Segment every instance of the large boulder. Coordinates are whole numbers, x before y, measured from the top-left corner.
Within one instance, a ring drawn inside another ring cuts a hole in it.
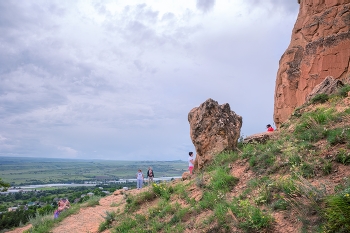
[[[282,56],[279,63],[279,69],[277,73],[275,91],[274,117],[275,125],[278,127],[289,118],[295,109],[304,104],[309,93],[328,76],[333,76],[335,80],[340,80],[344,83],[348,83],[349,74],[350,42],[350,0],[300,0],[300,6],[299,13],[292,33],[290,45]]]
[[[226,150],[233,150],[236,148],[238,139],[240,136],[240,132],[242,124],[242,117],[231,111],[229,104],[218,105],[218,102],[211,99],[208,99],[198,107],[192,109],[188,115],[188,119],[190,126],[190,137],[196,149],[195,169],[201,169],[206,163],[211,161],[215,155]]]

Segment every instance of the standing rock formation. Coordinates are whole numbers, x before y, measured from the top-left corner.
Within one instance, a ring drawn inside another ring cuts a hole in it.
[[[295,108],[305,103],[306,98],[316,85],[320,83],[328,76],[332,76],[336,79],[348,83],[349,76],[350,48],[350,0],[300,0],[300,7],[299,14],[292,33],[291,42],[285,53],[281,57],[276,80],[274,112],[274,120],[277,127],[289,118]]]
[[[198,107],[192,109],[188,115],[188,119],[190,126],[190,135],[193,143],[196,149],[195,169],[200,169],[208,162],[212,160],[213,156],[225,150],[232,150],[236,148],[239,137],[242,124],[242,117],[231,111],[229,104],[218,105],[218,102],[211,99],[208,99]]]

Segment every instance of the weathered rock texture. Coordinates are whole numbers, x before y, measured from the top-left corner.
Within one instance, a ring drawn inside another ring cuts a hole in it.
[[[274,120],[277,127],[282,123],[287,120],[295,108],[305,103],[306,98],[316,85],[322,82],[328,76],[332,76],[337,80],[341,80],[345,83],[348,83],[349,75],[350,47],[350,0],[301,0],[299,14],[292,33],[291,42],[285,53],[281,57],[276,80],[274,112]]]
[[[275,133],[275,131],[271,132],[266,132],[254,134],[247,137],[243,140],[243,143],[249,143],[253,144],[258,143],[264,143],[272,137]]]
[[[238,139],[240,136],[240,132],[242,124],[242,117],[231,111],[229,104],[218,105],[218,102],[211,99],[208,99],[198,107],[192,109],[188,115],[188,119],[190,126],[190,135],[193,143],[196,149],[195,170],[200,169],[208,162],[212,160],[214,155],[226,150],[232,150],[236,148]]]
[[[336,80],[331,76],[327,76],[320,84],[316,85],[309,95],[307,96],[306,101],[308,101],[310,100],[318,94],[326,94],[328,95],[336,93],[344,84],[340,80]]]

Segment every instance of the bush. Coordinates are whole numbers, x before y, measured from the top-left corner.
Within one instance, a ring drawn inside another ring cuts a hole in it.
[[[238,183],[239,179],[230,175],[229,172],[229,168],[225,169],[221,167],[218,168],[218,169],[213,172],[213,174],[212,179],[210,184],[210,188],[215,191],[221,191],[225,193],[228,192]]]
[[[289,207],[290,206],[288,202],[283,199],[279,199],[275,201],[271,204],[271,208],[274,210],[287,210]]]
[[[334,128],[336,129],[329,130],[325,133],[327,140],[328,141],[330,145],[343,144],[349,141],[350,139],[350,129],[348,128]]]
[[[101,232],[111,227],[112,224],[115,219],[116,215],[116,212],[112,212],[106,211],[106,216],[103,217],[105,221],[100,224],[98,230],[100,232]]]
[[[350,92],[350,85],[345,85],[340,89],[339,90],[338,94],[342,97],[347,97],[348,95],[349,90]]]
[[[173,188],[165,183],[161,183],[159,184],[153,183],[152,185],[152,189],[155,195],[163,198],[167,200],[169,200],[171,195],[172,192],[173,194]]]
[[[315,95],[315,97],[314,97],[309,101],[313,104],[320,103],[324,103],[328,101],[329,97],[327,94],[323,93]]]
[[[339,194],[331,196],[329,196],[326,200],[326,207],[324,212],[324,216],[326,220],[326,223],[324,227],[325,232],[350,232],[350,187]]]
[[[263,213],[260,209],[250,204],[248,200],[234,200],[231,206],[230,207],[232,211],[237,217],[240,221],[238,225],[241,228],[247,231],[248,232],[256,231],[261,232],[262,229],[267,229],[271,227],[274,220],[273,220],[272,216],[267,213]]]
[[[350,153],[343,149],[342,149],[337,153],[336,157],[336,161],[345,165],[349,165],[350,163]]]

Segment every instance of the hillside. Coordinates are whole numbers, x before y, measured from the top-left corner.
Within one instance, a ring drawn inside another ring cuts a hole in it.
[[[80,212],[67,217],[54,224],[53,232],[98,232],[98,228],[104,232],[246,232],[350,232],[350,160],[350,97],[347,97],[350,86],[345,86],[338,94],[330,96],[319,95],[295,111],[290,119],[282,125],[280,130],[275,132],[272,138],[263,144],[239,144],[237,151],[217,155],[213,163],[194,175],[190,180],[176,180],[170,183],[155,184],[140,191],[132,190],[117,196],[113,195],[100,200],[100,207],[82,207]],[[49,228],[43,231],[35,227],[29,232],[52,232]],[[87,221],[94,226],[87,231],[84,227]]]

